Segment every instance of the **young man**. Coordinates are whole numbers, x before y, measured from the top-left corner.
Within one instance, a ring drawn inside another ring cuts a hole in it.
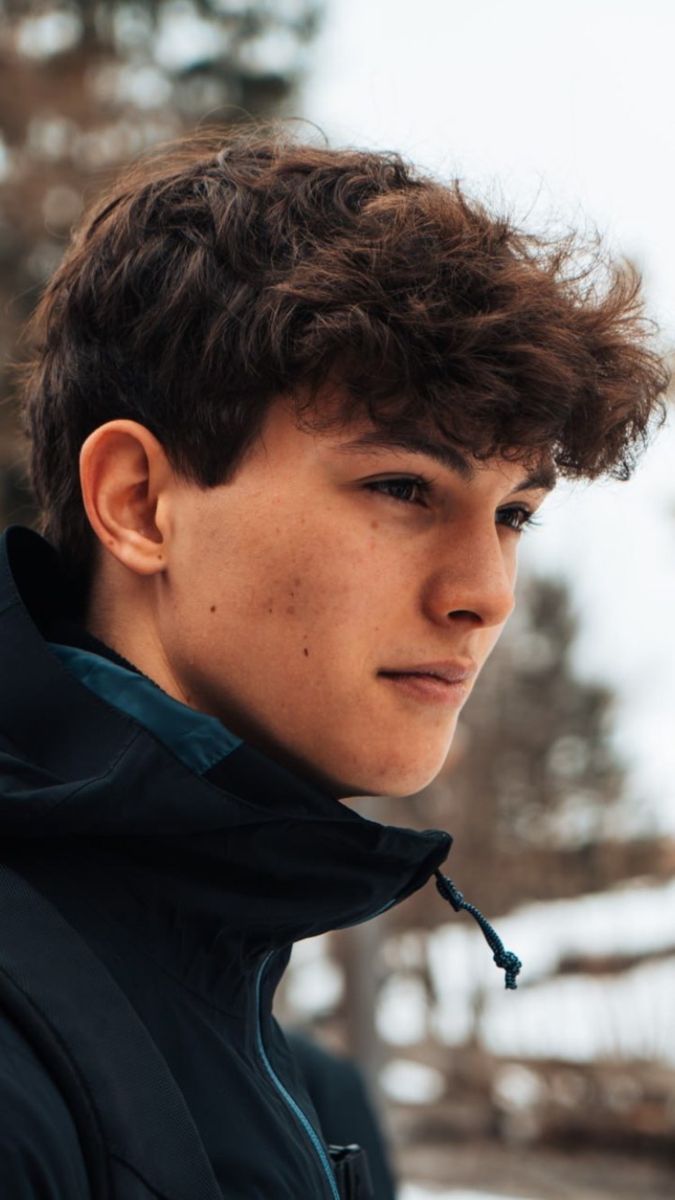
[[[456,908],[463,900],[439,871],[451,845],[448,833],[383,827],[356,814],[350,796],[412,794],[434,779],[447,754],[459,714],[512,609],[518,539],[561,472],[571,477],[625,476],[659,406],[667,375],[646,338],[635,278],[578,264],[573,245],[545,246],[450,188],[418,175],[394,155],[312,148],[260,134],[188,141],[134,167],[86,219],[40,303],[25,397],[33,476],[45,537],[14,527],[3,537],[0,576],[2,901],[0,1178],[11,1200],[165,1197],[169,1200],[300,1200],[367,1194],[344,1153],[330,1152],[294,1057],[270,1012],[294,940],[371,918],[433,879]],[[510,987],[521,965],[483,925]]]

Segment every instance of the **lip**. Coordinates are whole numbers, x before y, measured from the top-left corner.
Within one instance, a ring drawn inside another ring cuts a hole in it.
[[[452,662],[440,662],[421,664],[393,670],[389,669],[378,672],[381,677],[387,680],[410,699],[428,704],[461,707],[470,692],[469,680],[476,672],[476,664],[456,660]]]
[[[448,684],[464,683],[476,673],[476,663],[472,660],[462,660],[456,659],[381,669],[377,674],[397,677],[406,676],[434,677]]]

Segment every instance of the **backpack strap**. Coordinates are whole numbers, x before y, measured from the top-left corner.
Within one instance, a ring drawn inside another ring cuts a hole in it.
[[[0,1004],[39,1053],[68,1103],[80,1138],[94,1200],[113,1200],[150,1194],[162,1200],[222,1200],[222,1194],[201,1139],[182,1094],[156,1044],[118,984],[82,938],[44,895],[15,870],[0,864]]]

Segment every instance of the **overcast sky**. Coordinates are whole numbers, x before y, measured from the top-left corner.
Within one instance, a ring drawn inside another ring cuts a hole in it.
[[[323,32],[311,50],[310,71],[301,111],[325,131],[332,143],[396,149],[443,178],[459,174],[472,191],[513,212],[528,226],[569,225],[601,229],[617,253],[631,257],[643,270],[650,313],[661,323],[663,345],[675,346],[675,264],[673,131],[675,127],[675,4],[670,0],[561,0],[556,5],[525,0],[327,0]],[[578,486],[553,497],[543,510],[541,526],[524,534],[523,558],[532,567],[562,574],[569,581],[582,625],[576,658],[580,672],[612,682],[620,693],[615,736],[632,764],[633,811],[637,820],[653,812],[662,828],[675,832],[675,421],[655,442],[631,483]]]

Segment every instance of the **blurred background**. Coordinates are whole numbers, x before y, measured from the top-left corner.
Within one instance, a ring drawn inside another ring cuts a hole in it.
[[[455,916],[430,886],[373,923],[298,945],[277,1002],[278,1018],[358,1060],[385,1131],[403,1200],[435,1196],[456,1200],[672,1197],[675,1178],[675,422],[670,418],[629,483],[563,486],[545,506],[540,527],[524,535],[519,607],[466,709],[451,757],[433,785],[412,798],[358,801],[364,814],[385,822],[448,829],[456,839],[447,870],[525,962],[519,990],[507,993],[478,931],[466,916]],[[565,5],[522,0],[360,0],[164,0],[0,2],[0,525],[33,519],[16,416],[11,363],[21,354],[20,332],[80,213],[123,162],[185,129],[271,116],[300,119],[299,136],[398,151],[440,177],[459,176],[469,190],[536,230],[601,229],[616,255],[638,264],[665,352],[675,343],[675,268],[672,55],[675,9],[670,0],[566,0]]]

